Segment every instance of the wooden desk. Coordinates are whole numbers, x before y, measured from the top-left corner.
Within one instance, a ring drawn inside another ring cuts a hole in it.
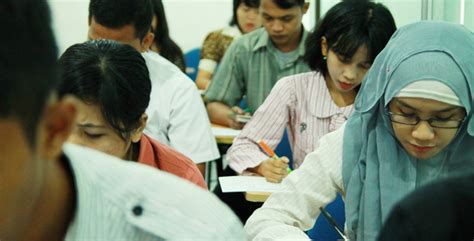
[[[236,136],[240,134],[241,130],[235,130],[228,127],[223,126],[215,124],[211,124],[212,130],[213,133],[216,139],[216,142],[219,144],[231,145]]]
[[[270,192],[246,192],[245,194],[245,198],[247,201],[254,202],[265,202],[267,199],[272,193]]]
[[[235,130],[228,127],[223,126],[211,123],[211,129],[216,140],[218,147],[219,152],[221,156],[219,159],[215,160],[216,165],[217,177],[222,176],[224,175],[223,162],[223,161],[222,157],[226,154],[228,149],[229,149],[233,142],[233,141],[238,134],[240,134],[241,130]],[[207,174],[211,172],[211,165],[207,165],[206,170]],[[208,184],[210,187],[210,178],[208,178]]]
[[[219,148],[220,154],[223,155],[225,154],[235,138],[240,132],[240,130],[235,130],[228,127],[223,126],[215,124],[211,124],[212,130]],[[271,194],[270,192],[245,192],[245,199],[250,202],[265,202],[266,200]],[[222,164],[218,162],[218,169],[222,168]],[[219,170],[218,173],[219,175]]]

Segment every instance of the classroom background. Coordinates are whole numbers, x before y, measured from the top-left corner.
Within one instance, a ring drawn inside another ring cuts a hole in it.
[[[185,53],[194,48],[201,47],[204,38],[211,31],[226,26],[230,20],[232,13],[232,0],[163,0],[171,36]],[[466,25],[470,30],[474,31],[474,0],[376,0],[389,8],[394,16],[398,27],[421,20],[442,20]],[[60,53],[73,44],[86,40],[88,26],[87,21],[89,0],[48,0],[51,8],[53,19],[53,24]],[[316,17],[319,10],[319,16],[323,16],[325,12],[338,2],[338,0],[310,0],[310,8],[302,21],[307,30],[312,30],[316,23]]]

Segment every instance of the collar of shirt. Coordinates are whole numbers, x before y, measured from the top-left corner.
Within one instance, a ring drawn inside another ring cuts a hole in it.
[[[109,237],[125,237],[124,240],[145,240],[182,240],[197,235],[204,240],[216,240],[224,237],[229,238],[236,235],[239,241],[243,239],[242,227],[238,219],[211,195],[195,186],[187,183],[172,175],[165,174],[147,166],[131,162],[127,162],[98,151],[66,143],[63,148],[65,154],[69,160],[74,177],[77,196],[77,205],[74,219],[69,227],[66,240],[99,240],[113,240]],[[143,239],[145,234],[153,235],[154,239]],[[194,198],[202,205],[196,205]],[[213,214],[210,210],[217,211]]]
[[[277,50],[273,45],[267,31],[262,27],[260,30],[254,30],[256,31],[260,31],[260,36],[259,36],[257,41],[252,50],[252,52],[258,51],[259,49],[264,48]],[[302,26],[303,34],[299,44],[297,48],[298,50],[298,57],[300,57],[304,56],[305,52],[305,44],[308,33],[307,32],[304,28],[304,26]]]
[[[238,28],[236,24],[235,26],[228,26],[222,29],[222,35],[228,36],[233,38],[240,37],[242,34],[239,28]]]
[[[312,114],[320,118],[327,118],[337,114],[341,113],[347,118],[352,114],[353,110],[353,105],[349,105],[344,107],[340,107],[335,104],[326,85],[325,79],[320,72],[314,72],[318,76],[314,80],[309,83],[311,83],[309,87],[311,93],[319,93],[316,95],[311,96],[311,103],[316,103],[309,106],[309,109]],[[331,100],[329,101],[320,101],[322,100]]]
[[[159,168],[158,165],[159,160],[157,155],[158,154],[154,152],[153,147],[150,141],[146,135],[142,133],[142,136],[140,140],[140,144],[138,162],[144,164],[157,168]]]

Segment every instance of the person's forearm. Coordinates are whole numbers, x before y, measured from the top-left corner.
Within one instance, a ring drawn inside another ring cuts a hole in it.
[[[199,70],[196,77],[196,81],[195,81],[198,88],[199,89],[203,90],[207,89],[207,87],[212,76],[212,73],[209,72],[204,70],[199,69]]]
[[[225,104],[220,102],[211,102],[207,104],[207,109],[208,113],[211,123],[217,124],[225,126],[229,126],[229,124],[228,115],[231,110],[231,108]]]
[[[263,176],[263,175],[259,170],[259,169],[261,165],[261,164],[258,165],[254,167],[245,169],[247,170],[247,171],[255,173],[261,176]]]

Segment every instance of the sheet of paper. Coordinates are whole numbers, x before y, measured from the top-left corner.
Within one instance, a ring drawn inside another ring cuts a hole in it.
[[[225,177],[219,177],[220,185],[224,193],[231,192],[275,192],[281,190],[281,184],[267,182],[264,177],[248,176],[227,176]]]
[[[212,131],[215,137],[216,136],[224,136],[235,137],[240,134],[241,130],[237,130],[229,128],[213,127],[212,126]]]

